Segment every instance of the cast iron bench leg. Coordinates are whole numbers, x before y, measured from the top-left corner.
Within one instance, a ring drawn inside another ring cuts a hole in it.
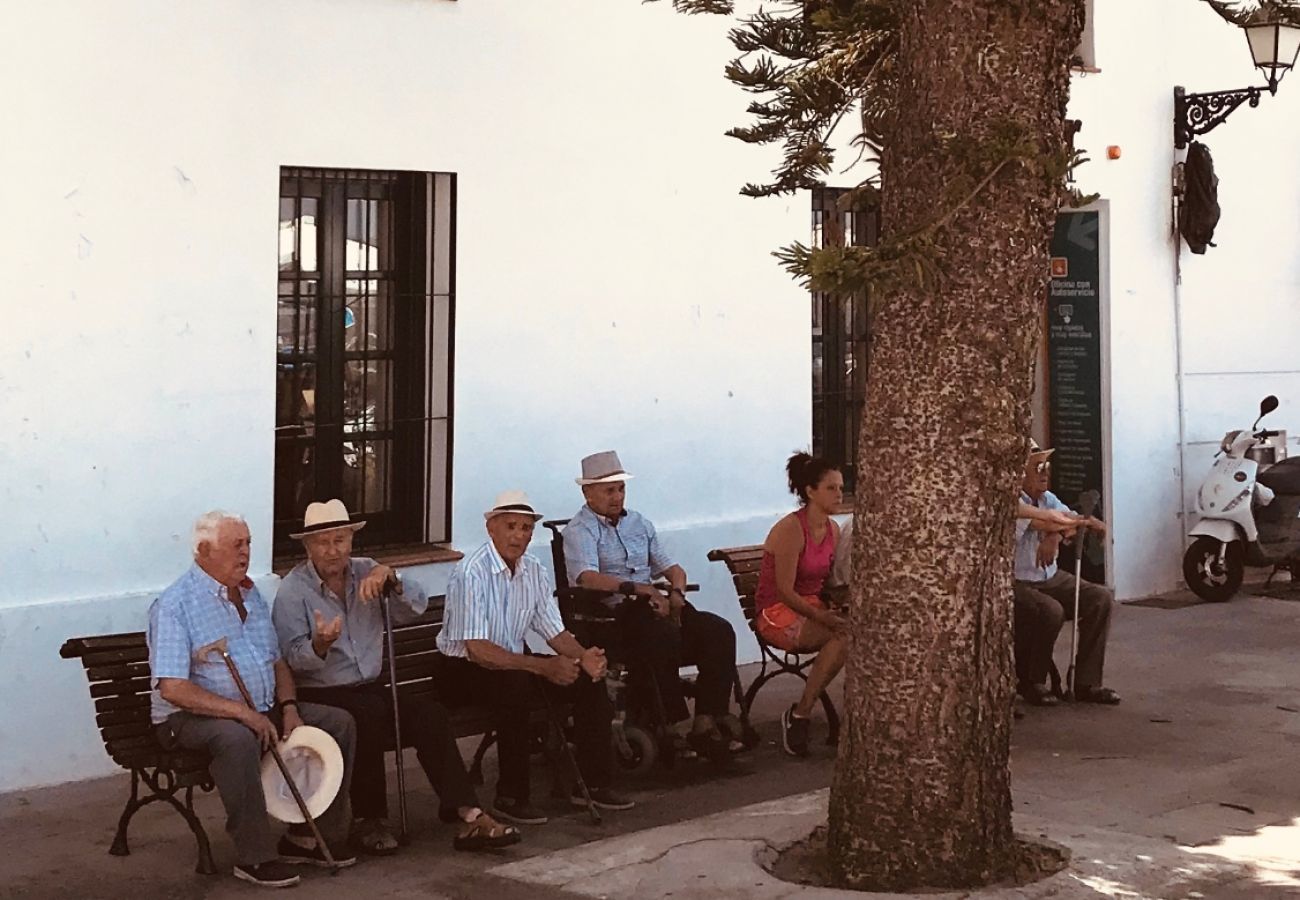
[[[109,850],[110,855],[121,856],[126,856],[130,853],[128,844],[127,835],[129,823],[135,812],[145,804],[139,800],[139,782],[140,778],[138,769],[132,769],[131,792],[127,803],[120,817],[113,842]]]

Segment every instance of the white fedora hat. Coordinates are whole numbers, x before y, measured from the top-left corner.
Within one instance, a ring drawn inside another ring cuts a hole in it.
[[[1040,448],[1036,441],[1031,437],[1029,441],[1029,446],[1028,457],[1031,462],[1037,461],[1038,462],[1045,460],[1054,453],[1054,448]]]
[[[582,476],[574,480],[580,485],[626,481],[634,477],[624,470],[618,456],[615,451],[602,451],[583,458],[581,462]]]
[[[342,784],[344,764],[341,752],[336,742],[327,732],[312,726],[300,725],[277,747],[313,819],[322,815],[334,800]],[[272,755],[268,753],[262,758],[261,779],[268,813],[278,820],[289,823],[301,823],[305,821],[292,793]]]
[[[544,517],[534,509],[526,493],[521,490],[512,489],[501,492],[497,497],[492,508],[484,512],[484,520],[489,520],[497,515],[508,513],[522,514],[532,517],[535,522]]]
[[[365,527],[365,522],[353,522],[344,503],[337,498],[324,502],[313,502],[308,505],[304,518],[304,527],[301,532],[290,534],[291,539],[300,539],[310,534],[346,528],[353,531],[357,531]]]

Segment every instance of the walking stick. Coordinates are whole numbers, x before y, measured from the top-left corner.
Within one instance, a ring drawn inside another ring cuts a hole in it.
[[[1083,551],[1082,533],[1076,544],[1074,583],[1074,603],[1072,621],[1070,649],[1070,663],[1067,671],[1065,699],[1071,701],[1075,700],[1075,681],[1077,654],[1077,647],[1078,625],[1081,611],[1079,606],[1081,583],[1081,566]]]
[[[322,852],[331,870],[331,875],[337,875],[340,867],[332,855],[327,844],[305,802],[274,741],[269,749],[297,804]],[[227,639],[223,637],[194,651],[194,658],[203,661],[214,652],[220,654],[245,703],[256,712],[256,706],[228,650]]]
[[[393,713],[396,763],[399,797],[399,808],[400,820],[399,843],[406,845],[410,841],[408,822],[401,722],[393,633],[389,604],[390,586],[385,584],[380,600],[384,627],[386,649]]]
[[[542,684],[540,688],[546,708],[548,719],[550,723],[556,730],[558,738],[569,763],[574,773],[576,784],[582,795],[594,825],[602,824],[602,817],[592,801],[589,790],[572,749],[569,744],[560,721],[547,691],[546,685]]]

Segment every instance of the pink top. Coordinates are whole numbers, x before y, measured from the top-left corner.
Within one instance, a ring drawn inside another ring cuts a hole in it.
[[[806,506],[796,511],[795,515],[803,530],[804,542],[797,563],[794,586],[795,592],[801,596],[816,596],[821,592],[824,582],[831,572],[835,554],[835,533],[833,525],[828,521],[826,533],[820,544],[813,544],[808,523],[808,510]],[[775,556],[769,551],[765,551],[761,563],[758,583],[755,594],[756,611],[760,613],[769,606],[782,602],[775,581]]]

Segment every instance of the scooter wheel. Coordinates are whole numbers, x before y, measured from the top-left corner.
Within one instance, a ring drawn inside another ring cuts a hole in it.
[[[1220,556],[1221,541],[1208,536],[1200,536],[1194,540],[1183,559],[1183,574],[1188,587],[1199,597],[1209,602],[1224,602],[1232,598],[1240,587],[1244,576],[1244,551],[1240,541],[1229,541],[1224,548],[1222,562]]]
[[[651,770],[657,760],[657,749],[654,739],[648,732],[637,726],[624,726],[622,741],[615,740],[615,756],[621,771],[634,776],[644,775]]]

